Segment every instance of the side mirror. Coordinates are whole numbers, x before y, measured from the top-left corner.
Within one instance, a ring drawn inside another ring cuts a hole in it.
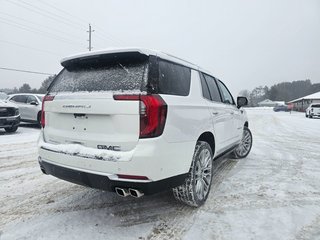
[[[246,97],[237,97],[237,107],[240,108],[240,107],[248,105],[248,101]]]
[[[32,101],[28,104],[36,106],[39,104],[35,101]]]

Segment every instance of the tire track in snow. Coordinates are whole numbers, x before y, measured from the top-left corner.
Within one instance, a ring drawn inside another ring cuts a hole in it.
[[[302,227],[302,228],[296,235],[292,240],[303,240],[307,239],[312,240],[319,240],[320,236],[320,215],[318,215],[310,224]]]

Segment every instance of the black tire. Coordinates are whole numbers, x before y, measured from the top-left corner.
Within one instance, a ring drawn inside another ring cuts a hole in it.
[[[305,114],[305,117],[308,118],[308,116],[309,115]]]
[[[249,128],[245,126],[244,125],[243,136],[241,142],[241,144],[233,151],[232,156],[234,158],[239,159],[247,157],[247,156],[250,152],[252,147],[253,140],[252,138],[252,134]]]
[[[41,111],[40,111],[37,116],[37,121],[38,127],[41,127]]]
[[[188,177],[185,181],[185,183],[180,186],[173,188],[173,195],[177,200],[186,204],[193,207],[198,207],[204,204],[210,192],[212,182],[213,168],[213,155],[212,150],[210,146],[207,142],[202,141],[198,141],[196,145],[191,166]],[[206,164],[209,163],[210,167]]]
[[[18,127],[19,126],[14,126],[16,127],[9,127],[5,128],[5,131],[9,133],[12,133],[17,131]]]

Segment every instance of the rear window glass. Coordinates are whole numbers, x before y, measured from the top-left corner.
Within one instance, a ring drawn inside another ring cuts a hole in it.
[[[191,69],[180,65],[165,61],[161,60],[159,62],[159,89],[158,89],[160,94],[176,95],[185,96],[189,95],[191,78]]]
[[[316,108],[320,108],[320,104],[315,104],[317,105],[313,105],[310,107]]]
[[[128,91],[143,91],[146,85],[147,79],[147,73],[148,63],[147,58],[143,59],[135,59],[116,57],[111,58],[113,59],[92,59],[84,60],[79,63],[75,63],[68,66],[59,74],[52,84],[49,90],[50,93],[67,92],[77,92],[108,91],[113,91],[117,92]]]

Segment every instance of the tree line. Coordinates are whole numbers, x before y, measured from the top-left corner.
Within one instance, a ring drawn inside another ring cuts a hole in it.
[[[269,88],[268,86],[260,86],[256,87],[251,91],[245,89],[245,90],[240,91],[239,95],[247,97],[249,101],[249,106],[257,106],[258,103],[266,99],[269,99],[273,101],[282,101],[286,102],[320,91],[320,83],[316,83],[312,84],[311,80],[307,79],[308,80],[301,80],[290,82],[282,82],[274,85]],[[29,84],[25,83],[19,88],[16,87],[12,89],[0,89],[0,92],[6,92],[7,94],[22,93],[38,93],[42,94],[46,93],[47,89],[55,77],[56,75],[50,76],[43,81],[41,85],[38,89],[32,88]]]
[[[258,103],[266,99],[269,99],[273,101],[282,101],[286,102],[308,95],[315,93],[320,91],[320,83],[316,83],[312,84],[311,80],[307,79],[305,80],[301,80],[290,82],[282,82],[274,85],[269,88],[268,86],[260,86],[256,87],[251,91],[247,90],[243,90],[238,94],[248,98],[250,106],[257,106]]]
[[[47,90],[47,89],[55,77],[57,75],[52,75],[54,76],[50,76],[43,81],[38,89],[36,88],[31,88],[31,86],[27,83],[23,83],[21,87],[18,88],[16,87],[12,89],[7,88],[3,89],[0,89],[0,92],[4,92],[8,94],[23,93],[34,93],[45,94]]]

